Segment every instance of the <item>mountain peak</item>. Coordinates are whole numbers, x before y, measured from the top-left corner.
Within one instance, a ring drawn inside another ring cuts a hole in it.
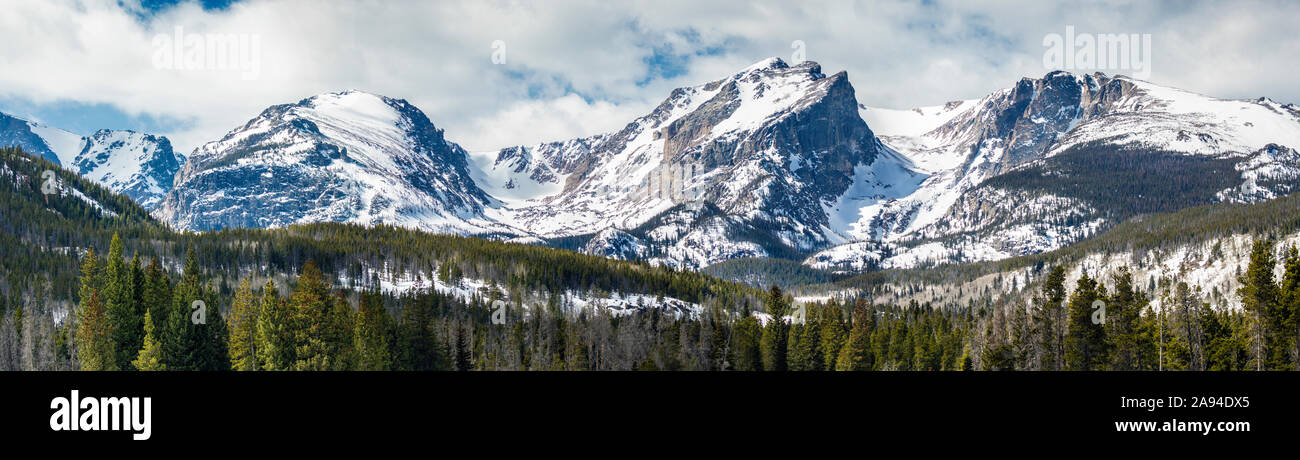
[[[421,111],[403,100],[355,90],[318,94],[293,104],[275,105],[218,140],[199,146],[180,173],[159,214],[162,219],[178,227],[201,230],[235,227],[271,227],[303,222],[335,221],[368,224],[387,223],[437,231],[476,233],[495,225],[481,218],[483,210],[494,203],[470,178],[465,150],[447,139]]]
[[[771,57],[759,61],[749,66],[739,73],[751,73],[757,71],[780,69],[790,68],[789,66],[785,61],[778,57]]]

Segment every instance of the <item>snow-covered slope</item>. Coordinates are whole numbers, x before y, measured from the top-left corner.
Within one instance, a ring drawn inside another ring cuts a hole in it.
[[[464,234],[486,234],[536,243],[556,242],[588,253],[696,268],[736,257],[805,257],[810,266],[842,270],[924,266],[937,263],[998,259],[1059,248],[1102,231],[1139,212],[1078,189],[1113,174],[1087,156],[1104,151],[1110,166],[1145,171],[1124,186],[1140,197],[1159,190],[1160,168],[1170,156],[1206,159],[1179,170],[1237,175],[1190,183],[1187,196],[1149,196],[1153,201],[1175,201],[1184,206],[1223,201],[1252,202],[1294,192],[1300,169],[1294,150],[1300,143],[1300,109],[1268,100],[1234,101],[1214,99],[1121,76],[1052,72],[1039,79],[1027,78],[984,97],[909,111],[860,106],[845,72],[826,76],[816,62],[791,65],[772,57],[713,82],[675,89],[657,108],[615,132],[487,152],[464,152],[407,102],[359,92],[332,93],[270,108],[245,125],[195,151],[158,214],[173,225],[198,230],[240,226],[263,227],[322,221],[388,224]],[[1068,170],[1072,180],[1056,180]]]
[[[152,210],[161,204],[163,197],[171,187],[173,178],[184,159],[173,153],[170,141],[164,137],[123,130],[100,130],[85,139],[84,147],[69,166],[79,174],[117,192],[127,195],[147,210]]]
[[[0,146],[14,146],[22,148],[25,152],[42,157],[51,162],[67,167],[72,163],[85,145],[85,140],[82,136],[37,122],[32,122],[0,113]]]
[[[42,157],[110,189],[128,196],[145,208],[151,210],[161,203],[163,196],[171,186],[171,181],[184,159],[173,152],[170,142],[166,137],[121,130],[100,130],[87,137],[42,124],[23,120],[0,113],[0,146],[17,146],[28,152]]]
[[[481,177],[512,199],[506,211],[517,227],[548,237],[593,234],[612,228],[647,232],[641,239],[650,258],[672,264],[698,267],[733,257],[769,255],[779,247],[803,252],[848,240],[848,221],[861,206],[908,194],[925,176],[905,158],[883,147],[857,113],[857,103],[846,72],[828,76],[812,61],[793,66],[771,57],[730,76],[698,86],[678,88],[652,112],[631,122],[621,131],[572,140],[503,149],[491,163],[482,161]],[[685,204],[690,228],[680,228],[681,222],[669,222],[664,229],[650,223]],[[617,250],[587,247],[593,253],[621,253]],[[699,214],[705,202],[718,213]],[[529,190],[535,194],[513,194],[509,190]]]
[[[864,207],[848,232],[857,240],[884,244],[854,244],[821,251],[805,261],[810,266],[850,271],[863,267],[902,268],[938,263],[997,259],[1055,249],[1087,237],[1115,224],[1113,208],[1078,196],[1061,196],[1040,188],[979,187],[993,177],[1027,167],[1050,168],[1047,158],[1098,150],[1121,151],[1133,154],[1190,155],[1227,159],[1236,163],[1240,186],[1220,191],[1217,200],[1247,202],[1273,198],[1294,191],[1300,168],[1290,152],[1300,141],[1300,109],[1263,98],[1251,101],[1217,99],[1122,76],[1076,75],[1057,71],[1038,79],[1023,79],[1015,85],[975,101],[962,101],[908,111],[860,107],[860,112],[887,145],[930,174],[910,195]]]
[[[446,140],[422,112],[405,101],[357,91],[321,94],[293,104],[276,105],[219,139],[197,148],[179,174],[158,216],[176,227],[201,230],[235,227],[269,227],[308,222],[351,222],[365,224],[390,224],[434,231],[468,234],[510,230],[485,216],[485,211],[499,204],[473,181],[465,150]]]

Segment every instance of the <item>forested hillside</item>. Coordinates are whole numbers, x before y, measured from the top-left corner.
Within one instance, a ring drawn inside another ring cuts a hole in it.
[[[385,226],[315,224],[263,230],[176,233],[155,222],[138,206],[37,158],[9,149],[0,152],[4,271],[0,272],[4,321],[0,323],[0,370],[964,370],[1295,369],[1300,351],[1300,254],[1266,239],[1257,242],[1234,293],[1243,309],[1216,308],[1198,287],[1181,280],[1142,281],[1124,269],[1109,277],[1094,273],[1067,280],[1065,264],[1092,251],[1158,249],[1162,244],[1263,229],[1282,232],[1297,228],[1294,196],[1254,205],[1217,205],[1130,221],[1097,238],[1065,250],[1020,259],[915,272],[881,272],[845,280],[790,262],[742,258],[707,270],[760,285],[836,287],[840,295],[823,302],[797,303],[779,287],[760,289],[702,274],[533,246],[433,234]],[[916,286],[1015,268],[1032,267],[1045,276],[1018,287],[1019,297],[976,292],[964,302],[881,302],[880,288],[906,280]]]

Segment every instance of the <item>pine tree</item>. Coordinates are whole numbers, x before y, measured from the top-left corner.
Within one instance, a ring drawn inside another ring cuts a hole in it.
[[[1273,254],[1274,244],[1272,240],[1259,239],[1254,242],[1247,271],[1239,277],[1240,287],[1237,294],[1241,297],[1243,310],[1248,314],[1251,345],[1255,370],[1289,368],[1289,358],[1283,353],[1289,353],[1290,349],[1285,349],[1277,342],[1286,321],[1280,313],[1279,302],[1280,294],[1278,286],[1274,280],[1274,268],[1276,264]]]
[[[1186,369],[1200,371],[1205,370],[1205,338],[1200,319],[1208,308],[1194,292],[1186,282],[1178,282],[1174,290],[1173,329],[1182,336],[1187,348]]]
[[[155,326],[152,317],[152,309],[145,312],[143,331],[144,335],[142,348],[138,351],[136,359],[132,361],[133,368],[142,371],[156,371],[167,370],[162,361],[162,346],[155,332]]]
[[[784,294],[777,286],[772,285],[764,302],[771,318],[764,327],[761,339],[761,347],[763,363],[763,369],[767,371],[786,371],[786,340],[788,336],[787,325],[784,318],[789,307],[789,303]]]
[[[152,257],[148,267],[144,268],[142,300],[142,311],[152,311],[156,329],[155,333],[156,337],[161,343],[166,341],[164,337],[166,321],[170,311],[172,296],[170,281],[162,270],[160,260],[156,257]]]
[[[115,349],[112,340],[112,335],[104,304],[100,299],[98,291],[92,291],[89,298],[85,301],[79,313],[76,337],[78,351],[77,356],[82,370],[93,371],[100,371],[117,370]]]
[[[237,371],[254,371],[259,370],[257,359],[257,329],[259,310],[260,305],[252,293],[251,282],[250,278],[244,278],[237,289],[231,311],[229,329],[229,344],[231,368]]]
[[[455,326],[456,334],[456,342],[455,369],[459,371],[467,371],[472,369],[472,361],[467,327],[463,325]],[[560,361],[561,367],[556,370],[562,370],[565,363]],[[563,356],[557,354],[557,359],[563,359]],[[565,349],[566,353],[570,350]]]
[[[797,324],[791,325],[787,343],[790,351],[787,353],[789,370],[796,371],[816,371],[822,369],[822,358],[820,354],[821,347],[820,320],[815,312],[809,312],[813,308],[810,304],[799,307],[805,309],[803,324]]]
[[[292,370],[296,359],[296,330],[291,311],[287,303],[279,297],[278,292],[273,282],[269,280],[263,288],[257,326],[257,343],[255,347],[260,369],[276,371]]]
[[[1103,289],[1099,288],[1098,283],[1085,273],[1079,279],[1075,290],[1071,295],[1068,302],[1069,318],[1069,327],[1065,342],[1065,370],[1102,370],[1107,359],[1105,333],[1102,324],[1094,323],[1093,318],[1095,301],[1105,297]]]
[[[102,291],[101,267],[93,247],[89,247],[83,257],[81,268],[79,294],[82,306],[94,293]]]
[[[435,295],[426,291],[418,294],[404,307],[398,328],[399,338],[399,366],[400,370],[421,371],[445,370],[450,367],[445,350],[439,342],[434,325],[434,309]],[[519,340],[517,351],[522,346],[522,324],[518,321],[512,321],[516,329],[513,340]],[[527,366],[525,353],[520,351],[520,366]]]
[[[1065,268],[1057,265],[1046,278],[1034,317],[1035,321],[1034,330],[1039,339],[1038,356],[1038,369],[1043,370],[1061,370],[1064,365],[1064,340],[1066,321],[1066,312],[1064,304],[1066,297],[1064,284],[1065,280]]]
[[[847,332],[842,316],[842,311],[839,305],[833,303],[822,310],[822,318],[820,344],[822,361],[822,369],[829,370],[835,370],[839,354],[846,340]]]
[[[296,359],[293,367],[298,370],[346,370],[350,362],[347,353],[351,350],[352,332],[350,317],[346,301],[331,295],[329,284],[324,280],[324,275],[313,260],[308,260],[304,265],[295,288],[289,299],[295,331]]]
[[[733,337],[731,345],[731,368],[738,371],[761,371],[763,363],[760,348],[760,342],[763,329],[755,316],[745,316],[737,322],[732,331]]]
[[[852,325],[847,342],[839,354],[835,370],[840,371],[866,371],[873,370],[876,365],[876,358],[872,352],[871,341],[871,335],[875,328],[875,312],[866,306],[861,300],[854,311]]]
[[[111,242],[104,275],[105,292],[104,296],[109,324],[115,348],[116,367],[120,369],[131,369],[130,363],[135,357],[140,347],[141,320],[136,314],[134,283],[129,266],[124,262],[123,244],[118,234],[114,233]]]
[[[787,347],[786,354],[786,369],[790,371],[805,371],[807,366],[807,356],[800,353],[800,349],[802,342],[802,336],[805,325],[793,320],[787,328],[787,337],[785,341]]]
[[[1283,262],[1284,270],[1281,283],[1280,314],[1283,333],[1279,334],[1279,338],[1290,345],[1290,351],[1292,355],[1292,368],[1300,368],[1300,250],[1291,245]]]
[[[1109,341],[1110,370],[1138,370],[1141,364],[1142,332],[1140,326],[1141,313],[1150,304],[1145,293],[1137,291],[1133,283],[1132,273],[1126,267],[1122,267],[1116,275],[1114,291],[1106,301],[1106,336]]]
[[[163,363],[169,370],[199,370],[206,371],[229,370],[230,366],[224,320],[217,305],[209,291],[200,281],[201,273],[193,247],[187,250],[181,282],[172,290],[172,300],[166,323],[166,333],[162,342]]]
[[[390,317],[384,307],[381,295],[376,290],[362,295],[356,318],[356,325],[354,333],[354,345],[357,355],[357,370],[370,371],[392,370],[393,364],[392,356],[388,341],[391,325]]]

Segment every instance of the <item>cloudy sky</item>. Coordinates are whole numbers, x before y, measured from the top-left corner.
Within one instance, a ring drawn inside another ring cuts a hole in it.
[[[296,101],[322,92],[357,89],[410,100],[453,140],[473,151],[568,138],[616,129],[654,107],[675,87],[699,84],[726,76],[766,57],[796,58],[792,43],[801,42],[807,59],[819,62],[826,74],[847,70],[861,104],[902,109],[980,97],[1024,77],[1046,74],[1044,37],[1074,28],[1077,34],[1151,34],[1151,81],[1224,98],[1270,97],[1285,102],[1299,102],[1300,36],[1294,30],[1300,2],[1097,1],[1068,3],[961,0],[912,2],[848,0],[760,2],[698,1],[539,1],[147,0],[19,0],[6,2],[0,24],[0,111],[86,134],[98,128],[132,129],[168,135],[183,154],[247,121],[269,105]],[[170,69],[162,50],[179,27],[183,36],[236,35],[258,44],[257,67]],[[1091,69],[1130,74],[1127,70]]]

